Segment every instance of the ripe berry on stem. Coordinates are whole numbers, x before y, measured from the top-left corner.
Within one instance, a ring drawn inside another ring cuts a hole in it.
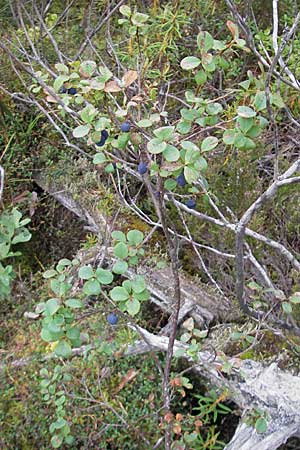
[[[145,175],[143,174],[147,173],[148,169],[147,164],[143,162],[140,162],[138,166],[138,173],[141,175]]]
[[[67,92],[69,93],[67,94],[74,95],[77,93],[77,89],[73,87],[69,88]]]
[[[182,187],[184,187],[187,183],[185,177],[183,173],[181,173],[176,179],[177,184]]]
[[[116,314],[112,313],[111,313],[107,316],[107,320],[110,325],[116,325],[118,322],[118,316]]]
[[[190,199],[185,203],[188,208],[191,209],[195,209],[196,205],[196,201],[194,199]]]
[[[131,126],[130,122],[126,121],[122,124],[121,123],[120,130],[123,132],[129,132],[131,127]]]

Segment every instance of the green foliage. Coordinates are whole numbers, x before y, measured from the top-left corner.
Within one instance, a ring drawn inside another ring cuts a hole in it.
[[[4,264],[5,261],[13,257],[21,255],[21,252],[12,250],[12,247],[17,244],[29,241],[31,238],[31,234],[25,226],[30,222],[30,219],[22,219],[22,213],[15,208],[11,211],[4,211],[0,217],[0,299],[7,298],[11,292],[11,283],[15,276],[12,264]]]
[[[253,408],[247,415],[245,419],[246,424],[254,427],[257,433],[262,434],[266,432],[268,427],[268,413],[264,411],[259,408]]]

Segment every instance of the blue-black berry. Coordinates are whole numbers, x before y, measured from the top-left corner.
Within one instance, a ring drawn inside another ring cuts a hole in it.
[[[148,167],[147,169],[147,164],[143,162],[140,162],[138,165],[138,173],[141,175],[145,175],[143,174],[147,173]]]
[[[120,130],[123,132],[129,132],[131,127],[131,126],[130,122],[126,121],[122,124],[121,123]]]
[[[96,146],[100,147],[104,146],[105,143],[108,137],[108,133],[107,130],[102,130],[101,133],[101,137],[100,141],[96,143]]]
[[[185,177],[183,173],[181,173],[176,179],[177,184],[182,187],[184,187],[187,183]]]
[[[186,202],[186,206],[191,209],[195,209],[196,205],[196,201],[194,199],[190,199]]]
[[[73,87],[69,88],[67,92],[69,93],[67,94],[74,95],[77,93],[77,89]]]
[[[64,94],[68,92],[68,90],[63,86],[59,89],[59,93],[62,94]]]
[[[107,320],[110,325],[116,325],[118,322],[118,316],[116,314],[112,313],[111,313],[107,316]]]
[[[101,133],[101,138],[104,138],[106,140],[107,139],[109,135],[107,131],[108,130],[102,130]]]

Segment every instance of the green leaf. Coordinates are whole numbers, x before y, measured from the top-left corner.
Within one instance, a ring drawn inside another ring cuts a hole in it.
[[[213,103],[209,103],[206,107],[206,111],[208,114],[213,116],[216,115],[220,114],[223,110],[223,108],[221,104],[217,102]]]
[[[201,51],[207,52],[208,50],[212,49],[214,44],[214,40],[210,33],[209,33],[206,31],[200,31],[200,32],[197,37],[197,43],[198,47],[200,50]]]
[[[97,67],[97,64],[93,61],[85,61],[80,64],[80,70],[83,75],[87,77],[91,77],[94,73]]]
[[[241,131],[246,134],[252,127],[254,123],[254,118],[250,118],[238,117],[237,122],[239,124],[240,128]]]
[[[177,186],[177,182],[175,180],[171,179],[166,179],[164,183],[164,187],[166,190],[170,190],[171,191],[175,190]]]
[[[96,153],[93,158],[93,164],[102,164],[106,162],[107,160],[105,155],[103,154],[105,153]]]
[[[100,132],[105,129],[109,127],[111,122],[109,118],[104,117],[100,117],[95,123],[95,130]]]
[[[52,269],[50,269],[48,270],[43,273],[43,278],[47,279],[50,278],[51,278],[57,275],[57,274],[56,270]]]
[[[125,16],[128,17],[130,17],[131,13],[131,11],[130,7],[126,5],[122,5],[119,9],[120,13]]]
[[[83,291],[86,295],[90,296],[95,295],[99,295],[101,291],[101,289],[100,285],[98,281],[94,279],[90,279],[85,283],[83,287]]]
[[[51,444],[53,447],[54,448],[58,448],[62,445],[63,441],[63,436],[61,435],[55,435],[53,436],[52,436],[51,440]]]
[[[96,271],[96,277],[99,282],[104,285],[107,285],[112,283],[113,279],[113,275],[109,270],[101,269],[103,268],[98,268]]]
[[[123,274],[128,270],[128,266],[127,262],[123,261],[119,261],[115,263],[112,269],[112,270],[114,273],[122,275]]]
[[[190,150],[197,153],[194,154],[197,155],[199,154],[199,147],[197,145],[190,141],[182,141],[181,143],[181,147],[186,150]]]
[[[201,146],[201,151],[204,152],[210,151],[214,149],[218,144],[218,140],[216,137],[210,136],[209,136],[202,141]]]
[[[137,121],[137,126],[141,127],[142,128],[147,128],[152,126],[153,124],[151,120],[147,119],[143,119],[138,122]]]
[[[265,433],[267,431],[268,425],[266,419],[265,419],[262,417],[258,418],[255,423],[255,428],[258,433]]]
[[[179,121],[176,127],[176,130],[181,134],[188,134],[190,131],[192,125],[191,122],[182,120],[180,121]]]
[[[266,109],[266,95],[264,91],[258,91],[255,96],[254,101],[254,105],[257,111],[261,111],[265,109]]]
[[[234,144],[237,148],[242,149],[254,149],[256,146],[254,142],[250,139],[246,137],[242,134],[241,133],[237,133],[235,137]]]
[[[196,73],[195,78],[195,80],[198,85],[204,85],[207,80],[207,75],[205,71],[204,70],[200,70]]]
[[[58,357],[67,358],[72,355],[72,350],[70,344],[64,340],[60,340],[55,348],[54,352]]]
[[[172,126],[165,126],[167,127],[162,127],[157,129],[153,132],[156,137],[161,141],[168,141],[174,138],[174,129],[176,129]]]
[[[300,302],[300,293],[297,293],[293,294],[290,298],[289,296],[289,301],[294,304],[299,304]]]
[[[58,340],[58,337],[50,332],[47,328],[43,328],[40,334],[42,340],[46,342],[54,342]],[[58,336],[61,337],[61,336],[62,335]]]
[[[129,241],[130,245],[137,246],[142,243],[142,242],[144,238],[144,234],[139,230],[130,230],[127,234],[127,240]]]
[[[176,147],[169,144],[167,144],[167,145],[164,151],[163,150],[163,155],[167,162],[174,162],[178,160],[180,158],[180,154],[177,148]]]
[[[237,108],[237,112],[240,117],[249,118],[254,117],[256,116],[256,112],[251,108],[247,106],[241,106]]]
[[[21,243],[24,242],[28,242],[31,238],[31,233],[26,229],[24,229],[20,232],[13,238],[12,243],[13,244]]]
[[[92,105],[88,105],[80,112],[80,116],[83,121],[88,124],[91,124],[97,115],[98,114],[98,110],[93,106]]]
[[[67,329],[66,336],[71,340],[75,340],[80,339],[80,332],[79,328],[74,327]]]
[[[114,255],[119,258],[122,259],[123,259],[127,258],[128,254],[128,248],[126,244],[122,242],[119,242],[118,244],[114,246]]]
[[[261,129],[258,125],[255,125],[251,127],[247,132],[247,137],[253,138],[252,139],[257,137],[261,134],[262,130]]]
[[[148,20],[149,16],[146,14],[136,12],[132,15],[131,20],[133,24],[139,27],[144,26],[145,22]]]
[[[285,106],[285,104],[282,98],[279,93],[275,93],[270,95],[271,99],[271,103],[279,108],[284,108]]]
[[[73,309],[82,308],[84,306],[81,300],[73,298],[74,299],[70,299],[66,300],[65,304],[69,307]]]
[[[113,231],[111,234],[112,238],[115,240],[125,243],[126,241],[126,237],[124,233],[120,231]]]
[[[199,66],[201,62],[199,58],[192,56],[188,57],[186,57],[182,60],[180,64],[183,70],[191,70]]]
[[[251,82],[251,80],[247,79],[249,80],[246,80],[242,82],[238,83],[244,90],[248,90],[250,86]]]
[[[124,287],[119,286],[112,289],[109,294],[113,301],[125,301],[129,298],[129,294],[128,290]]]
[[[155,139],[151,139],[147,144],[147,147],[148,151],[152,154],[157,154],[162,153],[165,149],[167,145],[167,143],[165,142],[161,142],[161,140],[157,138],[153,138]]]
[[[69,80],[69,76],[65,75],[61,75],[57,77],[54,82],[53,87],[56,92],[60,91],[59,90],[65,82]]]
[[[236,137],[236,130],[232,129],[229,129],[225,131],[223,135],[223,142],[227,145],[233,145]]]
[[[282,307],[283,311],[287,314],[291,314],[292,312],[292,305],[290,303],[286,302],[282,302]]]
[[[199,172],[195,169],[193,167],[185,166],[184,169],[184,174],[186,181],[190,184],[197,181],[199,177]]]
[[[133,299],[129,299],[126,303],[126,308],[128,312],[132,317],[136,315],[140,310],[140,302],[135,298],[131,298]]]
[[[58,64],[55,64],[55,69],[59,72],[61,72],[67,74],[69,71],[68,67],[64,64],[60,63],[56,63]]]
[[[72,264],[70,260],[66,258],[62,258],[64,259],[59,260],[57,265],[62,266],[70,266]]]
[[[146,285],[144,277],[140,276],[137,276],[131,283],[132,289],[134,293],[140,293],[146,289]]]
[[[60,307],[61,306],[58,299],[56,298],[52,298],[48,300],[45,305],[45,311],[47,314],[51,316],[55,314],[56,312]]]
[[[174,353],[174,357],[179,358],[183,356],[184,356],[185,352],[185,349],[183,348],[177,348]]]
[[[79,270],[78,274],[79,278],[86,280],[87,280],[93,277],[94,275],[94,271],[92,267],[90,266],[82,266]]]
[[[86,136],[89,132],[91,128],[91,125],[89,124],[85,124],[87,125],[81,125],[74,129],[73,132],[73,136],[76,138],[80,138]]]
[[[214,72],[216,69],[216,65],[213,59],[211,62],[208,62],[208,60],[203,58],[203,55],[202,57],[202,65],[205,71],[210,72]]]

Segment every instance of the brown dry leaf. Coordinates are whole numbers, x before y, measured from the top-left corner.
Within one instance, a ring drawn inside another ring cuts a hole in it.
[[[116,393],[123,389],[126,384],[134,379],[137,375],[139,371],[133,370],[135,369],[130,369],[125,376],[121,381],[119,385],[116,390]]]
[[[178,413],[177,413],[175,417],[178,422],[182,421],[184,417],[183,416],[182,414]]]
[[[24,191],[20,194],[14,197],[12,201],[13,203],[14,204],[19,203],[25,200],[26,199],[27,199],[29,192],[27,189],[26,191]]]
[[[128,70],[130,71],[126,72],[122,78],[122,82],[123,82],[125,87],[127,88],[129,86],[138,78],[138,74],[137,71],[132,70]]]
[[[46,100],[47,102],[52,103],[58,103],[56,99],[50,95],[47,95]]]
[[[116,92],[120,92],[122,89],[119,85],[115,80],[110,80],[112,81],[108,81],[105,85],[104,92],[109,92],[107,93]]]
[[[228,20],[226,23],[227,26],[234,39],[237,39],[239,35],[239,33],[238,26],[234,23],[232,21]]]
[[[164,417],[164,420],[168,423],[170,423],[173,419],[173,414],[171,412],[167,412]]]
[[[131,107],[136,107],[139,105],[135,102],[132,101],[128,102],[127,106],[128,108]]]
[[[178,424],[176,424],[173,428],[173,432],[178,435],[179,434],[181,433],[181,426]]]
[[[180,378],[178,377],[173,379],[170,382],[171,386],[174,387],[182,386],[182,382]]]
[[[203,423],[201,420],[196,420],[195,423],[195,427],[197,428],[202,427]]]
[[[81,76],[81,77],[86,79],[90,78],[90,75],[83,70],[81,66],[79,69],[79,73]]]
[[[139,95],[135,95],[137,96],[133,96],[131,100],[134,101],[138,102],[142,102],[143,101],[143,97]]]

